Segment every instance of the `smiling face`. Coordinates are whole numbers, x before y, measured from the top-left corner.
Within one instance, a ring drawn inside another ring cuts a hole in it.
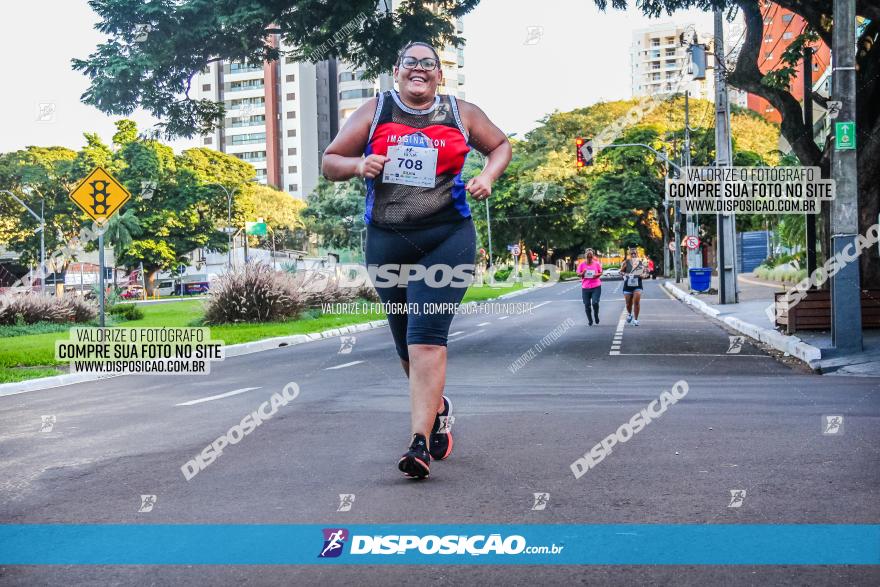
[[[401,63],[394,67],[393,74],[398,84],[400,94],[414,102],[426,101],[433,99],[443,78],[439,62],[434,70],[425,70],[419,63],[412,69],[408,69],[402,65],[404,58],[414,58],[420,60],[426,58],[437,59],[430,48],[422,45],[413,45],[407,49],[401,57]]]

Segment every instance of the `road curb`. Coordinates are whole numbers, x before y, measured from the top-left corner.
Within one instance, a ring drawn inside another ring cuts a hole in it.
[[[821,358],[821,350],[804,342],[796,336],[785,335],[777,331],[755,325],[732,316],[719,317],[720,311],[678,288],[671,281],[666,281],[662,285],[666,291],[682,302],[724,323],[734,330],[753,339],[757,340],[804,362],[812,369],[818,369],[817,363]]]
[[[327,330],[315,333],[282,336],[255,341],[224,346],[224,357],[235,357],[329,338],[366,331],[382,327],[388,324],[387,320],[376,320]],[[19,382],[0,384],[0,397],[21,393],[60,387],[77,383],[107,379],[119,376],[119,374],[105,374],[79,373],[77,374],[66,374],[35,379]],[[484,300],[468,302],[461,306],[469,306],[522,295],[534,288],[524,288],[497,297]],[[541,287],[550,287],[554,284]]]

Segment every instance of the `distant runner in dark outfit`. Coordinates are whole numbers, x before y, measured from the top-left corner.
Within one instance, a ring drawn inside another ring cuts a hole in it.
[[[629,250],[629,258],[624,261],[621,266],[621,273],[624,279],[623,290],[628,316],[626,322],[639,327],[640,303],[641,295],[643,288],[643,276],[647,270],[647,266],[643,259],[639,259],[637,248],[631,247]]]
[[[367,224],[366,259],[369,269],[381,268],[394,279],[374,283],[383,303],[400,304],[412,313],[388,313],[389,325],[402,366],[410,381],[412,440],[397,466],[407,477],[422,479],[430,475],[430,461],[446,459],[452,450],[451,403],[443,394],[446,373],[447,337],[454,311],[415,312],[429,305],[458,304],[466,291],[461,282],[438,285],[437,278],[445,273],[428,271],[420,276],[401,266],[467,268],[466,274],[472,275],[477,240],[467,199],[468,191],[477,201],[490,197],[493,183],[503,173],[511,158],[511,147],[505,134],[493,124],[479,108],[452,95],[437,95],[437,88],[443,81],[438,53],[428,44],[409,43],[399,54],[393,72],[400,91],[389,90],[359,107],[324,153],[323,172],[328,179],[341,182],[355,176],[365,178],[367,193],[365,220]],[[465,184],[460,174],[471,147],[488,156],[483,171]],[[403,287],[397,282],[402,275]]]

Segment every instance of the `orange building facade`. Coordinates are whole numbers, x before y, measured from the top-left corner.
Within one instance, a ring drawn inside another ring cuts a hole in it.
[[[792,41],[805,31],[806,21],[798,15],[781,7],[774,2],[766,1],[761,4],[764,21],[762,47],[760,52],[759,69],[765,74],[782,66],[782,56]],[[813,45],[812,83],[817,82],[830,64],[830,48],[821,40]],[[763,98],[750,93],[747,98],[747,104],[750,109],[759,113],[766,119],[777,123],[781,122],[781,116],[777,110]],[[796,99],[803,101],[803,65],[800,61],[797,66],[797,74],[793,76],[789,90]]]

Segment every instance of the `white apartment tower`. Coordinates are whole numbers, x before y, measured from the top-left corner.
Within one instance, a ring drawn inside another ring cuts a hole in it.
[[[320,65],[295,61],[283,57],[280,61],[258,65],[225,61],[213,63],[197,77],[197,97],[223,102],[226,109],[224,123],[210,135],[202,137],[203,145],[235,156],[253,165],[260,180],[303,200],[316,185],[319,171],[319,117],[317,81]]]
[[[632,97],[658,96],[679,93],[689,90],[691,97],[714,100],[714,83],[712,73],[713,61],[711,53],[707,50],[707,74],[705,80],[692,80],[688,72],[689,57],[686,45],[681,44],[680,36],[684,34],[687,41],[691,41],[694,34],[694,26],[690,24],[662,23],[650,27],[634,31],[632,35],[631,54],[631,89]],[[708,43],[709,38],[698,34],[698,42]]]

